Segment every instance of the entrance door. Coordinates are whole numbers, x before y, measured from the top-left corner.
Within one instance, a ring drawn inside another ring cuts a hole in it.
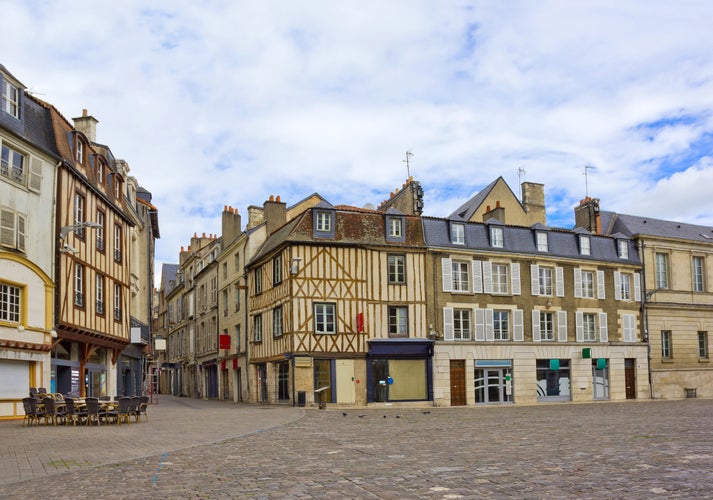
[[[450,360],[450,380],[451,406],[459,406],[466,405],[466,395],[465,372],[465,360]]]
[[[593,376],[593,399],[609,399],[609,389],[608,370],[606,367],[600,368],[597,367],[597,360],[594,360],[592,368]]]
[[[635,359],[631,358],[625,358],[625,385],[626,399],[636,399],[636,386],[635,363]]]
[[[336,395],[338,403],[355,403],[356,397],[355,393],[354,370],[354,360],[336,360]]]
[[[496,368],[480,369],[476,368],[475,373],[475,393],[476,403],[509,403],[513,401],[512,394],[511,368]]]
[[[372,360],[372,385],[374,402],[384,402],[388,401],[388,361],[383,359]]]

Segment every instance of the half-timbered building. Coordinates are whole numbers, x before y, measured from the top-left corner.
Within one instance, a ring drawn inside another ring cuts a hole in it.
[[[361,404],[391,401],[429,401],[432,397],[431,353],[433,341],[427,338],[426,308],[425,251],[420,218],[394,209],[383,211],[333,205],[323,201],[271,229],[265,243],[247,267],[249,300],[249,338],[251,398],[261,402],[305,405],[315,403]],[[279,213],[285,207],[275,203],[272,221],[280,220]]]

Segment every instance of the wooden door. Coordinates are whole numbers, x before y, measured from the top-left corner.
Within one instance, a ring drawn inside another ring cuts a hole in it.
[[[635,363],[635,359],[631,358],[627,358],[625,361],[625,387],[626,399],[636,399],[636,386]]]
[[[466,405],[466,392],[465,369],[465,360],[450,360],[450,380],[451,406],[459,406]]]
[[[338,403],[355,403],[355,390],[354,367],[354,360],[340,360],[339,358],[336,362],[336,395]]]

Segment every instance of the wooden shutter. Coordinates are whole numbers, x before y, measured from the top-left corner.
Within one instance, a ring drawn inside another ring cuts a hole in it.
[[[636,316],[633,314],[622,314],[623,336],[623,342],[636,342],[635,325],[635,320]]]
[[[482,289],[484,293],[492,294],[493,290],[492,267],[492,263],[488,261],[485,261],[482,263],[483,267],[483,287]]]
[[[557,311],[557,316],[558,342],[567,342],[568,338],[567,319],[567,311]]]
[[[597,298],[603,300],[606,298],[605,287],[605,276],[604,271],[599,270],[596,274],[597,284]]]
[[[540,335],[541,335],[540,330],[540,314],[539,310],[532,310],[532,333],[533,341],[538,342],[541,340]]]
[[[453,287],[452,282],[452,266],[450,258],[441,258],[442,272],[442,284],[444,292],[451,292]]]
[[[574,268],[574,298],[582,298],[582,270],[579,268]]]
[[[534,297],[539,295],[539,267],[537,264],[533,264],[530,266],[531,270],[531,293]]]
[[[640,273],[634,273],[634,299],[637,303],[641,301],[641,278]]]
[[[621,276],[620,272],[616,271],[614,271],[614,292],[615,300],[622,300],[621,291]]]
[[[565,293],[564,286],[564,275],[562,267],[555,267],[556,288],[555,292],[557,297],[564,297]]]
[[[521,295],[520,272],[520,263],[511,263],[510,266],[512,295]]]
[[[28,186],[30,190],[34,191],[39,193],[41,188],[42,176],[42,160],[35,157],[31,157],[30,161],[29,174],[29,179]]]
[[[607,313],[599,313],[599,322],[600,342],[608,342],[608,332],[607,317]]]
[[[576,314],[576,341],[579,342],[583,342],[583,314],[581,311],[577,311]]]
[[[26,240],[26,218],[18,213],[17,218],[17,249],[23,252],[26,250],[25,242]]]
[[[513,311],[513,341],[524,341],[524,325],[523,310],[518,309]]]
[[[445,307],[443,309],[443,328],[444,340],[448,340],[450,341],[454,340],[454,329],[453,308]]]
[[[485,309],[475,309],[475,322],[474,320],[475,340],[478,341],[486,341],[486,328]]]
[[[494,341],[494,318],[493,309],[485,309],[485,321],[486,341]]]
[[[477,294],[484,292],[483,283],[483,276],[485,264],[490,264],[489,262],[485,263],[477,260],[472,261],[473,290],[473,292]],[[488,290],[485,290],[486,293],[492,293]]]
[[[0,245],[15,248],[16,243],[15,232],[15,214],[12,210],[0,209]]]

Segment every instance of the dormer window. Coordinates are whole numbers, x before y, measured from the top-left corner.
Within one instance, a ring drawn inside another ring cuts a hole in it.
[[[386,239],[389,241],[404,241],[405,237],[404,230],[404,217],[400,216],[386,215]]]
[[[19,118],[20,100],[20,92],[19,88],[4,80],[2,88],[2,109],[15,118]]]
[[[618,253],[620,258],[624,259],[628,259],[629,257],[629,249],[628,242],[629,241],[621,239],[623,240],[618,240]]]
[[[502,227],[490,227],[490,243],[492,247],[497,248],[502,248],[504,244],[504,235]]]
[[[464,232],[465,228],[464,224],[458,223],[451,223],[451,243],[456,244],[465,245],[465,239]]]
[[[536,231],[536,237],[537,251],[542,252],[548,252],[548,233],[541,231]]]
[[[84,151],[84,147],[82,141],[77,136],[76,142],[75,159],[78,163],[82,164],[83,163]]]
[[[580,253],[582,255],[591,255],[591,241],[589,236],[587,235],[580,235],[579,237]]]
[[[314,236],[318,238],[333,238],[335,234],[334,214],[334,210],[315,209],[313,213],[313,226]]]
[[[103,184],[104,180],[104,166],[102,162],[98,160],[97,164],[96,175],[97,181],[99,184]]]

